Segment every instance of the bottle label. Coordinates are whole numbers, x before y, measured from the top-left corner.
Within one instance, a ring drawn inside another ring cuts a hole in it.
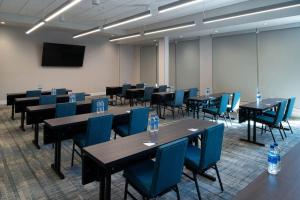
[[[277,156],[273,155],[269,155],[268,158],[268,162],[272,164],[277,164],[278,160]]]

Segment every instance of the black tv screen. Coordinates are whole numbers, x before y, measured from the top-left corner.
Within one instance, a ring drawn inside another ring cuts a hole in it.
[[[85,46],[73,45],[62,44],[50,43],[44,43],[43,47],[42,62],[42,66],[52,66],[73,67],[81,67],[83,64],[85,48]]]

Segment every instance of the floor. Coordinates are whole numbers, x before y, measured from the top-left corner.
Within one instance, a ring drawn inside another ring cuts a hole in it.
[[[83,186],[81,183],[81,162],[77,155],[74,167],[70,168],[71,158],[71,141],[64,141],[62,149],[62,170],[66,176],[65,180],[60,180],[52,170],[49,165],[53,162],[53,150],[51,145],[46,145],[42,146],[41,150],[37,150],[32,143],[33,135],[33,131],[30,126],[26,127],[26,132],[19,130],[20,118],[18,114],[15,121],[10,119],[10,107],[0,106],[0,200],[37,199],[98,199],[98,183],[93,183]],[[200,189],[203,199],[233,199],[235,195],[266,169],[267,165],[267,155],[268,147],[261,147],[240,141],[239,138],[246,136],[246,124],[239,124],[235,122],[225,130],[222,154],[221,160],[218,164],[225,191],[221,192],[217,181],[213,182],[202,177],[199,178]],[[296,144],[300,141],[300,121],[292,121],[292,125],[294,129],[294,134],[287,133],[288,137],[284,142],[280,139],[278,131],[275,133],[283,154],[284,154]],[[194,183],[182,176],[182,180],[179,186],[181,196],[183,200],[197,199]],[[121,172],[112,176],[112,199],[117,200],[123,198],[124,186],[124,179]],[[262,135],[258,134],[258,140],[268,144],[272,142],[271,136],[267,133]],[[171,192],[158,199],[176,199],[175,192]],[[171,120],[161,120],[162,126],[174,122]],[[130,186],[129,190],[134,193],[137,198],[142,199]],[[171,115],[167,115],[167,119],[171,119]],[[213,171],[209,171],[210,174],[215,175]],[[177,120],[183,119],[180,115]]]

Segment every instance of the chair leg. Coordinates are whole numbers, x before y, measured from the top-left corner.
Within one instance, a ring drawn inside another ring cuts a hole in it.
[[[196,173],[194,171],[193,173],[193,177],[195,184],[198,196],[198,199],[201,200],[201,196],[198,184],[197,177]]]
[[[228,113],[228,117],[231,125],[232,127],[232,122],[231,117],[229,112]]]
[[[283,135],[281,131],[280,124],[278,128],[278,129],[282,139],[283,141],[284,139]]]
[[[172,107],[172,111],[173,121],[175,118],[175,109],[176,108]]]
[[[128,187],[128,183],[127,178],[125,184],[124,196],[124,200],[127,200]]]
[[[285,137],[286,139],[287,137],[287,135],[286,134],[282,123],[280,123],[280,125],[282,129],[283,133]]]
[[[115,131],[114,134],[115,133],[114,135],[114,139],[116,139],[116,135],[117,135]]]
[[[276,141],[271,128],[270,126],[269,129],[271,133],[274,143],[276,143]]]
[[[264,128],[263,124],[262,123],[261,130],[261,136],[263,134]]]
[[[75,143],[73,140],[72,152],[71,165],[71,167],[73,167],[74,157],[75,147]]]
[[[175,191],[177,196],[177,200],[180,200],[180,195],[178,185],[175,186]]]
[[[293,134],[293,131],[290,125],[289,121],[286,121],[292,134]]]
[[[220,176],[219,171],[217,165],[218,164],[215,164],[215,168],[217,176],[219,181],[220,186],[222,193],[224,191],[222,182]]]
[[[205,118],[205,111],[203,115],[203,121]]]

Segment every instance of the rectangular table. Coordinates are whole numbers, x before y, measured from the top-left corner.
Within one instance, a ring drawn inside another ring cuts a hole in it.
[[[281,101],[285,100],[287,99],[281,98],[266,98],[268,99],[263,99],[260,103],[254,102],[249,103],[244,105],[240,105],[239,110],[239,123],[242,123],[246,121],[248,122],[247,133],[247,139],[240,138],[243,141],[249,142],[260,146],[265,146],[265,144],[260,143],[256,141],[256,117],[266,111],[278,106]],[[253,121],[253,139],[251,140],[251,126],[250,122]]]
[[[145,89],[143,88],[130,88],[132,89],[128,89],[126,92],[126,96],[129,100],[130,102],[130,106],[134,106],[134,100],[140,98],[144,97],[144,95]],[[153,90],[154,93],[158,92],[158,88],[154,88],[154,92]]]
[[[43,121],[45,120],[55,118],[55,114],[56,104],[50,104],[48,105],[44,105],[30,106],[26,108],[26,125],[34,125],[34,140],[32,141],[35,146],[39,149],[40,149],[39,142],[38,144],[39,132],[39,124],[44,122]],[[91,112],[91,100],[85,100],[87,101],[76,102],[77,105],[76,110],[76,114],[80,114],[89,113]]]
[[[299,143],[294,147],[283,157],[282,162],[282,168],[280,172],[276,175],[270,175],[266,170],[252,182],[236,195],[235,200],[294,200],[299,199],[300,195],[300,159],[299,155],[300,149],[300,143]],[[266,156],[266,163],[267,161],[267,154]]]
[[[116,126],[117,124],[124,123],[124,121],[128,120],[129,116],[128,108],[121,107],[123,108],[111,107],[107,112],[101,113],[91,113],[76,115],[68,117],[57,118],[45,120],[44,131],[44,144],[48,144],[55,143],[55,149],[54,164],[51,165],[52,168],[61,179],[65,178],[60,168],[61,154],[61,141],[72,138],[74,134],[78,133],[82,133],[86,131],[87,120],[91,117],[102,115],[111,114],[113,115],[113,126]]]
[[[162,127],[160,129],[156,137],[148,132],[145,132],[99,144],[84,148],[83,151],[82,176],[82,184],[87,184],[94,181],[100,181],[100,190],[99,195],[101,200],[105,199],[107,200],[111,199],[111,175],[126,168],[129,165],[135,163],[140,160],[147,159],[152,155],[155,155],[155,151],[159,146],[182,138],[195,136],[201,134],[206,129],[216,125],[216,122],[192,119],[187,119],[176,123]],[[153,141],[153,138],[155,138],[156,144],[152,146],[147,146],[143,144],[146,142]],[[199,129],[196,131],[190,131],[189,128],[194,128]]]

